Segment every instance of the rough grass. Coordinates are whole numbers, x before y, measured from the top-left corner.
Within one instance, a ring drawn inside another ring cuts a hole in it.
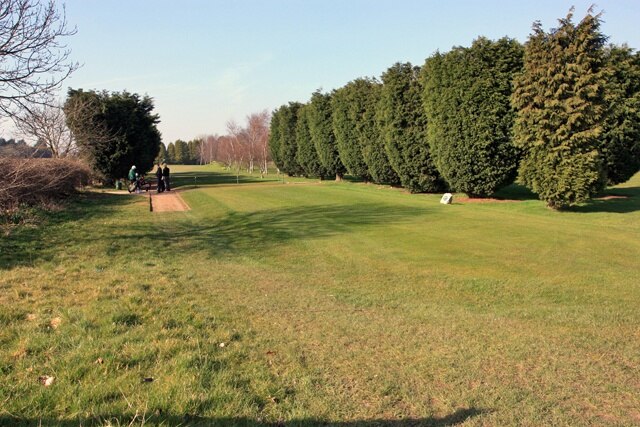
[[[372,185],[310,181],[282,184],[281,177],[243,178],[237,186],[217,169],[172,167],[175,184],[189,185],[194,173],[202,173],[198,188],[182,192],[191,212],[151,214],[143,197],[89,193],[67,210],[53,213],[41,227],[20,229],[0,241],[0,425],[315,425],[371,426],[378,425],[632,425],[640,423],[640,283],[637,266],[640,253],[640,176],[610,192],[630,198],[596,201],[567,212],[553,212],[515,187],[503,193],[521,195],[519,203],[439,205],[437,195],[410,195],[395,189]],[[56,377],[52,386],[44,387],[37,379],[44,375]]]

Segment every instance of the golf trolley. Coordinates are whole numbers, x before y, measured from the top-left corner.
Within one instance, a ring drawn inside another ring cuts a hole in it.
[[[136,179],[136,181],[132,181],[128,186],[128,190],[130,194],[136,191],[136,187],[147,192],[150,190],[151,184],[147,182],[144,176],[141,176]]]

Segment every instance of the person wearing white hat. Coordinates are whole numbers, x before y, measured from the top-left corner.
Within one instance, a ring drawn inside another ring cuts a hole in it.
[[[134,165],[133,165],[130,170],[128,174],[128,179],[130,183],[130,192],[132,191],[131,188],[135,182],[135,190],[137,194],[139,191],[137,180],[136,166]]]

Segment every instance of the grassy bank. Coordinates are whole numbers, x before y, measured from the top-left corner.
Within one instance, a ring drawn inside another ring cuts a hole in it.
[[[640,283],[637,266],[640,253],[640,176],[612,193],[632,197],[599,200],[568,212],[554,212],[524,194],[518,202],[440,205],[438,195],[411,195],[395,189],[373,185],[282,179],[276,176],[235,178],[208,167],[172,167],[175,185],[188,186],[197,174],[199,187],[182,192],[190,212],[152,214],[144,197],[90,193],[66,210],[52,214],[42,226],[17,230],[0,243],[0,424],[123,425],[185,425],[283,423],[289,425],[438,425],[631,425],[640,423]],[[39,376],[55,377],[52,386],[42,386]]]

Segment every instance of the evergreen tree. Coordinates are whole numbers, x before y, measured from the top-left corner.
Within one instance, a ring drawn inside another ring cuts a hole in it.
[[[193,139],[187,143],[188,147],[188,164],[199,164],[200,160],[200,148],[201,140],[197,139]]]
[[[337,180],[341,180],[346,170],[340,159],[333,130],[331,100],[331,95],[322,93],[318,90],[312,94],[309,104],[308,118],[310,134],[321,164],[325,170],[327,175],[335,176]]]
[[[520,151],[513,145],[512,131],[515,112],[509,103],[514,75],[522,69],[523,48],[516,40],[504,38],[494,42],[484,38],[477,38],[470,48],[458,47],[445,54],[437,53],[426,61],[421,73],[421,80],[424,87],[423,98],[427,121],[427,135],[431,155],[440,173],[453,189],[474,196],[488,196],[503,186],[512,183],[516,176]]]
[[[167,162],[173,164],[177,163],[176,162],[175,146],[173,142],[170,142],[167,148]]]
[[[606,167],[608,184],[613,185],[628,181],[634,174],[640,170],[640,54],[625,46],[620,47],[610,46],[605,51],[605,58],[607,69],[609,75],[608,79],[606,99],[607,111],[601,138],[602,150]]]
[[[273,111],[271,116],[269,137],[268,142],[269,149],[272,160],[278,169],[282,169],[282,161],[280,156],[280,152],[282,143],[282,136],[280,130],[281,126],[281,122],[283,119],[285,106],[284,105]]]
[[[359,79],[355,97],[357,101],[350,105],[356,109],[352,111],[356,125],[356,131],[363,158],[374,183],[382,183],[395,184],[399,183],[399,179],[389,162],[385,149],[383,130],[378,113],[380,104],[382,85],[376,80],[369,80]]]
[[[303,175],[303,170],[296,160],[297,149],[296,132],[296,127],[298,110],[301,108],[302,104],[297,102],[292,102],[281,107],[281,115],[279,123],[279,129],[280,141],[278,157],[281,163],[280,169],[289,176]]]
[[[179,139],[174,142],[175,149],[174,154],[174,164],[189,164],[189,150],[187,142]]]
[[[590,11],[580,23],[574,25],[572,21],[573,9],[566,17],[559,20],[559,27],[546,33],[538,22],[533,25],[533,32],[525,45],[524,70],[515,80],[512,101],[517,110],[514,132],[516,144],[523,149],[523,158],[520,165],[519,179],[552,208],[558,209],[584,202],[601,190],[606,183],[606,173],[599,147],[604,114],[604,91],[606,77],[603,66],[603,48],[606,38],[600,31],[600,15],[593,15]]]
[[[327,174],[320,161],[311,137],[309,125],[310,106],[307,104],[302,106],[298,109],[296,127],[296,142],[297,146],[296,159],[297,163],[301,166],[305,177],[317,177],[324,178]]]
[[[126,176],[130,167],[135,164],[139,173],[146,173],[152,168],[161,144],[161,136],[156,126],[159,122],[159,116],[152,113],[154,107],[152,98],[126,92],[100,92],[69,89],[67,99],[64,107],[67,119],[67,125],[75,137],[81,153],[89,162],[93,170],[99,173],[108,182]],[[100,136],[91,131],[95,128],[100,128]],[[83,105],[82,111],[77,111],[79,105]]]
[[[362,124],[358,122],[366,106],[365,101],[364,90],[368,80],[364,79],[356,79],[343,87],[335,91],[332,96],[332,115],[333,129],[340,158],[350,175],[368,181],[372,180],[370,174],[362,153],[362,149],[360,144],[358,127]]]
[[[168,155],[167,150],[163,142],[162,144],[161,142],[159,152],[155,162],[157,164],[161,164],[168,161]]]
[[[419,67],[414,67],[409,63],[396,63],[382,75],[383,84],[379,110],[379,118],[383,133],[386,152],[390,163],[400,179],[401,184],[411,192],[436,192],[445,188],[445,184],[437,170],[431,157],[426,135],[426,119],[422,105],[421,98],[422,88],[418,78]]]

